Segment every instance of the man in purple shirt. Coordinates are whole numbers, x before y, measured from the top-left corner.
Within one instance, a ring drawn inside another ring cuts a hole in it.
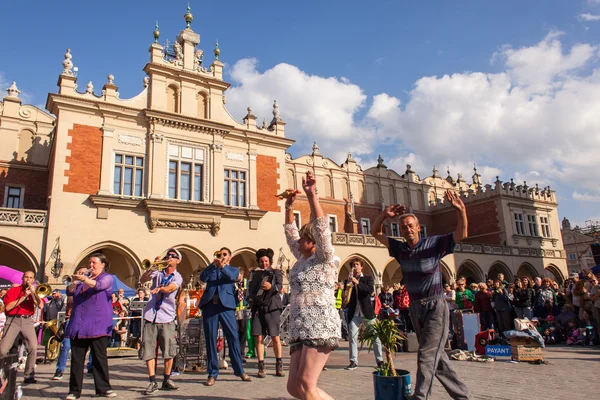
[[[412,400],[430,399],[434,375],[453,399],[469,399],[470,395],[467,387],[459,378],[451,366],[447,355],[444,350],[449,328],[449,311],[443,296],[442,277],[440,262],[441,258],[453,252],[455,242],[463,241],[468,235],[468,225],[466,209],[459,196],[450,191],[446,191],[446,199],[457,212],[458,216],[457,228],[454,233],[420,239],[420,227],[417,217],[413,214],[405,214],[409,210],[403,205],[388,206],[376,219],[370,233],[389,249],[389,253],[398,261],[402,269],[404,282],[410,297],[410,313],[419,344],[417,377]],[[399,216],[401,236],[406,240],[402,242],[382,234],[382,226],[385,219]]]
[[[176,268],[181,261],[182,255],[178,250],[170,248],[163,259],[167,266],[160,272],[156,269],[151,269],[145,272],[140,278],[141,284],[152,280],[151,297],[145,307],[144,315],[143,341],[141,350],[142,358],[146,363],[150,382],[145,392],[146,396],[154,393],[159,389],[155,378],[157,342],[160,342],[163,354],[164,364],[164,377],[161,390],[175,390],[179,389],[170,378],[173,363],[173,359],[176,355],[177,348],[175,336],[176,330],[175,322],[176,314],[176,298],[177,290],[182,287],[183,280]]]

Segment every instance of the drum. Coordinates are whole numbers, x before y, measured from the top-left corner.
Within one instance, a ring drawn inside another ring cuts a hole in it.
[[[186,290],[186,297],[187,313],[186,318],[193,318],[200,315],[198,315],[200,311],[199,307],[201,298],[203,294],[204,290]]]

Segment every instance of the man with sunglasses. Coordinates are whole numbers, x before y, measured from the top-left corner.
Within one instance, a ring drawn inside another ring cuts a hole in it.
[[[140,358],[146,362],[150,382],[145,391],[146,396],[152,394],[159,390],[155,375],[156,369],[156,355],[158,342],[160,344],[164,361],[164,377],[161,390],[175,390],[179,389],[170,378],[174,358],[177,352],[177,345],[175,337],[176,329],[175,325],[176,311],[176,295],[183,282],[182,276],[177,271],[177,267],[183,257],[178,250],[172,248],[167,251],[164,259],[166,266],[162,271],[151,269],[145,272],[140,279],[141,285],[152,280],[151,297],[144,310],[143,342],[140,351]]]
[[[231,252],[228,248],[224,247],[214,253],[214,261],[200,274],[200,280],[206,283],[206,288],[200,302],[203,318],[203,325],[208,358],[207,363],[208,376],[206,386],[213,386],[219,374],[219,368],[217,346],[218,327],[220,323],[229,346],[229,352],[234,373],[244,381],[252,381],[243,369],[237,324],[235,316],[236,302],[234,284],[243,278],[238,268],[230,266]]]

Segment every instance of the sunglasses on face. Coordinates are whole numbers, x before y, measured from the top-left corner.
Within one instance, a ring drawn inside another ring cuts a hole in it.
[[[176,254],[167,254],[165,257],[165,259],[173,258],[175,259],[179,259],[179,256]]]
[[[216,251],[213,256],[215,257],[213,258],[219,259],[225,257],[229,256],[228,255],[227,253],[219,251]]]

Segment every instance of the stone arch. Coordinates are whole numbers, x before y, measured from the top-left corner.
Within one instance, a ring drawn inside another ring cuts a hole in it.
[[[166,89],[167,95],[167,111],[174,113],[179,113],[179,87],[175,84],[169,84]]]
[[[417,191],[418,195],[418,209],[421,211],[425,211],[425,196],[423,192],[424,191],[420,189]]]
[[[397,204],[398,202],[396,196],[396,190],[394,185],[392,183],[388,188],[389,194],[388,192],[389,198],[389,204]]]
[[[201,91],[197,93],[197,117],[199,118],[208,119],[209,115],[208,103],[208,93],[204,91]]]
[[[287,188],[297,189],[296,175],[293,169],[287,169],[286,173],[287,183]]]
[[[39,269],[39,264],[34,255],[22,244],[10,238],[0,236],[0,265],[4,265],[19,271],[24,272],[28,270],[33,270],[38,280],[43,280],[43,277],[37,276]]]
[[[401,281],[403,278],[403,274],[400,265],[396,259],[391,258],[386,265],[383,272],[382,278],[384,286],[390,286]]]
[[[196,248],[185,244],[179,244],[167,248],[160,254],[165,254],[168,249],[173,248],[177,249],[182,255],[182,259],[177,269],[183,279],[184,287],[190,283],[190,277],[192,280],[192,285],[195,285],[199,280],[200,272],[206,268],[213,260]]]
[[[453,283],[455,279],[451,270],[447,264],[443,261],[440,261],[440,264],[442,276],[442,280],[443,284],[449,283]]]
[[[381,202],[382,192],[380,186],[377,182],[375,182],[373,183],[374,191],[374,199],[373,204],[381,204],[382,200]]]
[[[342,262],[338,271],[338,281],[344,281],[348,279],[350,272],[351,267],[350,262],[355,258],[359,258],[363,263],[363,274],[373,276],[375,284],[379,284],[379,276],[376,269],[372,263],[364,256],[360,254],[356,253],[349,256]]]
[[[533,280],[534,278],[539,276],[539,275],[535,268],[530,264],[525,262],[519,266],[517,273],[517,277],[521,278],[526,277],[527,277]]]
[[[493,279],[497,279],[497,273],[503,273],[506,281],[509,282],[513,282],[514,278],[512,273],[506,264],[502,262],[497,260],[498,261],[494,261],[488,271],[487,277]]]
[[[93,245],[84,250],[76,257],[75,262],[71,265],[75,266],[70,273],[71,274],[81,266],[87,266],[89,256],[94,253],[98,252],[104,254],[108,259],[110,263],[110,268],[108,272],[115,275],[126,285],[131,288],[135,289],[139,281],[141,261],[137,255],[128,247],[116,242],[110,241],[105,241]]]
[[[251,248],[240,248],[232,253],[232,258],[229,265],[239,268],[246,278],[250,278],[250,272],[258,266],[256,259],[256,250]],[[274,263],[277,260],[273,260]],[[274,254],[274,259],[276,256]]]
[[[334,197],[333,192],[333,180],[331,175],[326,175],[324,176],[325,196],[327,198],[332,198]]]
[[[349,183],[347,178],[342,178],[342,198],[345,199],[350,199],[349,190],[349,186],[348,188]]]
[[[359,203],[365,203],[367,202],[366,197],[366,186],[364,181],[360,180],[359,179],[358,184],[359,192],[357,198]]]
[[[17,152],[16,161],[32,162],[33,160],[32,148],[33,148],[34,139],[36,136],[32,130],[28,129],[22,129],[18,134],[18,147]]]
[[[464,276],[467,280],[467,284],[483,282],[485,277],[481,269],[477,263],[469,259],[463,262],[458,269],[456,277]]]
[[[561,271],[556,265],[552,264],[548,264],[545,268],[544,273],[544,277],[548,277],[556,281],[559,285],[563,285],[564,277]]]

